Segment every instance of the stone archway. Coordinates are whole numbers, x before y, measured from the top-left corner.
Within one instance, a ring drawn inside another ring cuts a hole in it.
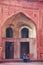
[[[14,58],[20,58],[20,43],[23,42],[29,42],[30,46],[30,54],[34,54],[33,55],[32,59],[37,59],[37,49],[36,36],[36,26],[34,22],[24,14],[20,12],[21,13],[19,13],[15,15],[14,15],[7,20],[6,21],[2,27],[2,33],[3,43],[4,41],[3,46],[5,47],[5,45],[4,45],[6,41],[13,42],[14,42]],[[21,35],[21,29],[23,29],[24,28],[28,28],[29,32],[29,38],[23,38],[22,40]],[[11,27],[13,31],[13,38],[10,39],[9,37],[7,40],[6,35],[6,28],[9,28],[7,27]],[[4,49],[4,54],[5,52],[5,48]],[[18,50],[18,51],[17,52],[17,50]],[[5,54],[4,55],[5,57]]]

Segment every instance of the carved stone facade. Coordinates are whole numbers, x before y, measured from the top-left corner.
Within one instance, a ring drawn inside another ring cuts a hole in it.
[[[5,1],[0,1],[0,61],[4,59],[5,59],[5,42],[8,41],[6,42],[10,41],[8,42],[14,42],[14,59],[19,58],[20,60],[20,48],[21,50],[20,46],[20,42],[29,42],[30,46],[30,54],[34,53],[32,54],[34,54],[32,58],[32,59],[37,60],[43,60],[43,4],[40,2],[28,2],[24,0],[25,1],[22,0],[21,2],[14,0],[16,1],[12,0],[7,1],[9,0],[3,0]],[[29,38],[21,38],[21,31],[23,28],[27,28],[29,31]],[[11,27],[13,31],[13,38],[6,38],[6,29],[9,27]]]

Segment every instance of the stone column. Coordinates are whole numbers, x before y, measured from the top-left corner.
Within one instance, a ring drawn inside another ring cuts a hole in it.
[[[0,62],[2,59],[2,47],[0,47]]]

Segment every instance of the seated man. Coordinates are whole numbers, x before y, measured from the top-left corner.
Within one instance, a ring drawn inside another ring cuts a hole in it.
[[[25,54],[21,57],[24,61],[25,62],[27,62],[27,58]]]

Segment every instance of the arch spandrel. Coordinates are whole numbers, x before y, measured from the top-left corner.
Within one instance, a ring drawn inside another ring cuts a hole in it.
[[[27,18],[30,18],[33,22],[33,24],[34,22],[36,26],[37,25],[36,22],[35,18],[33,18],[33,16],[28,13],[29,12],[23,11],[19,10],[21,11],[16,11],[16,12],[11,14],[6,17],[5,16],[5,21],[3,18],[3,23],[1,24],[1,28],[7,20],[9,21],[10,20],[14,17],[12,16],[15,16],[20,13],[24,14]],[[31,11],[31,10],[30,9],[30,11]],[[33,12],[33,11],[32,10],[32,12]]]

